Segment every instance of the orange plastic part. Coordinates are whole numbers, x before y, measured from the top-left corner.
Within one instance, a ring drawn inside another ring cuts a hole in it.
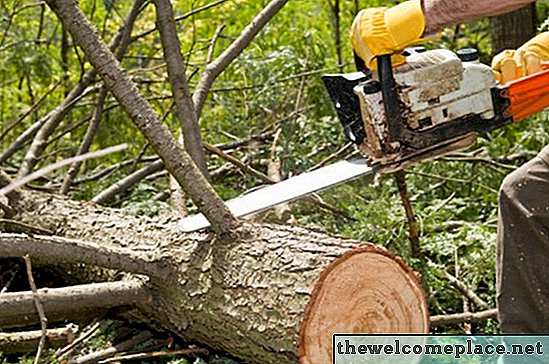
[[[510,100],[510,106],[507,110],[512,117],[514,121],[518,121],[526,117],[549,107],[549,62],[542,63],[543,70],[534,74],[512,81],[505,85],[507,89],[507,96]]]

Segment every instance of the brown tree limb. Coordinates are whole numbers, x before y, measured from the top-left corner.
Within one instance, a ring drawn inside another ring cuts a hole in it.
[[[6,195],[30,182],[43,176],[55,170],[79,161],[96,158],[120,151],[127,148],[126,144],[119,145],[97,151],[76,156],[47,166],[37,171],[19,178],[7,186],[0,189],[0,195]]]
[[[231,235],[236,225],[237,221],[188,155],[173,138],[169,130],[162,122],[152,109],[150,105],[139,92],[112,54],[101,40],[74,0],[47,0],[47,4],[57,15],[65,25],[72,35],[76,43],[80,45],[86,54],[90,62],[97,70],[117,100],[164,162],[167,169],[179,182],[198,208],[210,222],[214,231],[219,234]]]
[[[479,308],[485,310],[489,310],[489,305],[483,300],[472,290],[464,283],[454,276],[447,272],[444,273],[452,285],[457,288],[460,292],[472,302]]]
[[[238,57],[241,53],[251,42],[259,32],[278,12],[286,3],[289,0],[272,0],[262,11],[261,10],[246,27],[232,44],[215,60],[207,66],[193,93],[193,100],[197,116],[200,117],[206,98],[214,81],[227,67],[232,61]]]
[[[151,299],[149,290],[142,282],[134,281],[117,281],[119,282],[97,283],[57,288],[46,288],[37,290],[38,296],[42,302],[45,314],[51,323],[61,321],[85,318],[96,317],[108,309],[116,307],[129,306],[147,302]],[[37,315],[33,292],[23,292],[7,293],[0,295],[0,327],[7,328],[23,327],[38,323]]]
[[[150,352],[130,354],[114,356],[114,357],[100,361],[100,364],[104,364],[120,362],[124,361],[137,360],[142,360],[152,358],[157,358],[166,356],[189,355],[209,355],[209,350],[202,348],[189,348],[185,349],[182,349]]]
[[[102,350],[91,353],[74,359],[69,362],[71,364],[86,364],[97,363],[103,360],[111,357],[119,353],[129,350],[151,338],[154,336],[152,332],[146,330],[140,332],[126,341],[120,343]]]
[[[238,159],[226,153],[220,149],[205,142],[203,144],[206,149],[210,152],[222,158],[230,163],[234,165],[243,171],[252,175],[260,179],[261,181],[266,182],[271,184],[276,182],[276,181],[263,173],[244,163]]]
[[[90,338],[96,333],[100,326],[102,322],[96,321],[88,328],[80,334],[77,338],[73,340],[63,347],[59,349],[54,353],[54,357],[60,362],[73,352],[73,351],[77,346],[86,341]]]
[[[162,160],[158,160],[128,175],[102,191],[94,197],[93,197],[91,201],[98,204],[104,204],[112,199],[116,195],[126,190],[142,180],[146,177],[160,170],[165,166]]]
[[[165,277],[171,271],[163,263],[160,257],[155,256],[153,252],[145,253],[134,252],[130,249],[115,247],[77,240],[53,236],[0,233],[0,258],[11,258],[20,257],[26,254],[32,255],[35,261],[41,264],[68,264],[76,262],[138,274],[142,274],[159,278]]]
[[[43,335],[41,330],[9,333],[0,333],[0,351],[4,354],[25,354],[36,350]],[[74,340],[74,329],[69,325],[65,327],[59,328],[48,329],[46,336],[45,345],[46,348],[57,348],[61,346],[66,345]]]
[[[402,204],[404,208],[408,224],[408,237],[410,242],[411,248],[412,257],[417,258],[421,258],[423,254],[420,247],[419,238],[419,228],[417,222],[416,217],[411,204],[406,183],[406,178],[404,170],[400,170],[394,173],[394,174]]]
[[[81,155],[88,152],[100,123],[103,112],[103,108],[108,92],[107,86],[103,86],[100,91],[93,113],[92,119],[91,119],[83,139],[76,154],[77,155]],[[66,195],[70,187],[80,168],[82,161],[77,161],[71,165],[63,181],[59,193]]]
[[[471,312],[465,313],[459,313],[455,314],[441,315],[431,316],[430,321],[432,327],[466,322],[479,322],[484,321],[488,319],[492,319],[497,318],[498,309],[491,309],[472,313]]]
[[[26,254],[22,257],[24,258],[29,284],[31,288],[34,304],[40,318],[41,334],[37,350],[34,361],[34,364],[38,364],[40,360],[41,354],[44,348],[46,338],[47,334],[47,324],[48,322],[40,296],[39,296],[32,272],[32,267],[30,255]]]
[[[32,143],[28,150],[19,170],[18,174],[19,178],[32,172],[37,162],[37,158],[42,154],[47,145],[47,141],[70,110],[74,102],[91,83],[94,80],[96,73],[95,67],[85,73],[80,80],[69,93],[61,105],[51,112],[48,119],[36,134]],[[117,54],[120,58],[125,52],[128,41],[122,44],[122,39],[129,39],[129,34],[138,15],[144,0],[135,0],[132,7],[128,13],[126,20],[115,35],[111,41],[111,49],[122,48],[122,51]]]
[[[179,121],[183,137],[184,145],[186,150],[204,175],[208,176],[206,161],[197,114],[194,106],[185,71],[185,64],[181,53],[179,36],[177,34],[172,6],[169,0],[153,0],[156,7],[156,26],[159,30],[165,59],[167,63],[168,76],[172,91],[176,107],[176,116]]]
[[[6,161],[17,152],[37,133],[47,120],[47,116],[35,122],[16,138],[0,155],[0,165]]]

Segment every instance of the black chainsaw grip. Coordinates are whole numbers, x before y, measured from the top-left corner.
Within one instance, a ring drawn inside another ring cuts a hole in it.
[[[398,94],[396,87],[396,83],[394,78],[391,60],[391,55],[387,54],[388,55],[381,55],[376,57],[378,70],[378,74],[382,95],[386,119],[389,127],[390,134],[393,140],[399,140],[401,136],[401,130],[402,126],[401,119],[402,118],[401,113]]]

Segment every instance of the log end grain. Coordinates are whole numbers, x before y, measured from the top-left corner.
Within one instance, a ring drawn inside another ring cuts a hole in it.
[[[388,333],[429,333],[429,313],[425,295],[417,275],[402,259],[385,249],[369,244],[347,252],[327,266],[316,283],[305,313],[301,326],[298,353],[302,364],[332,363],[332,334],[337,333],[358,333],[365,334]]]

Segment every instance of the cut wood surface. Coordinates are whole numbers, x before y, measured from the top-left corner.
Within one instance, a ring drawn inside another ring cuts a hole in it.
[[[332,334],[337,333],[361,333],[365,334],[386,333],[429,333],[429,313],[426,299],[419,280],[415,273],[401,259],[385,249],[372,245],[366,245],[347,252],[334,261],[324,270],[317,283],[309,301],[301,329],[299,349],[300,363],[306,364],[321,363],[330,363],[332,359]]]

